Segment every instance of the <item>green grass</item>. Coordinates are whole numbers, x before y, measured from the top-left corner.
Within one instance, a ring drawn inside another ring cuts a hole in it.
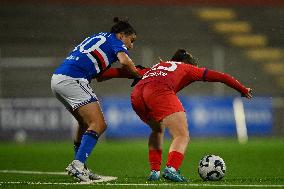
[[[193,139],[190,144],[181,168],[183,175],[191,179],[190,184],[198,184],[213,185],[209,188],[228,188],[225,186],[219,187],[214,185],[226,185],[232,189],[232,185],[281,185],[284,189],[284,140],[280,138],[264,139],[251,139],[247,145],[240,145],[236,140],[226,139],[211,139],[205,140]],[[123,184],[127,183],[134,184],[138,183],[143,184],[147,183],[147,177],[149,173],[147,144],[147,140],[109,141],[100,141],[88,161],[88,166],[100,174],[104,175],[117,176],[118,180],[109,183]],[[19,144],[2,142],[0,145],[0,170],[21,170],[62,172],[73,157],[72,142],[48,142]],[[179,185],[162,180],[155,185],[148,186],[134,185],[127,186],[123,185],[104,185],[106,184],[92,185],[30,185],[26,182],[70,183],[75,182],[71,177],[62,175],[43,175],[0,173],[0,188],[94,188],[169,188],[182,188],[186,186]],[[198,161],[206,154],[213,154],[221,156],[224,160],[227,167],[227,171],[224,179],[216,182],[203,182],[200,178],[197,172]],[[164,146],[163,161],[164,166],[169,145],[169,142],[166,141]],[[208,186],[193,185],[185,187],[190,188],[208,188]],[[157,185],[163,183],[172,184],[171,186]],[[6,182],[22,182],[17,184]],[[239,189],[239,186],[234,187]]]

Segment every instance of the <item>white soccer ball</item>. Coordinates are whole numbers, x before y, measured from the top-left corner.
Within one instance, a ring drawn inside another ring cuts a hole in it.
[[[199,161],[198,172],[201,178],[206,181],[215,181],[220,180],[224,177],[226,170],[226,166],[224,161],[221,157],[214,155],[207,155],[204,157]]]

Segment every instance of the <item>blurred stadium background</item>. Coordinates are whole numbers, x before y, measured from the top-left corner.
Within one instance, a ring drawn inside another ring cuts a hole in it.
[[[277,137],[283,138],[284,132],[284,1],[278,0],[213,0],[209,1],[187,0],[146,0],[142,1],[136,0],[129,1],[119,0],[97,0],[93,1],[81,0],[0,0],[0,141],[51,140],[62,140],[71,139],[74,121],[65,109],[53,96],[50,89],[50,79],[53,71],[74,47],[89,35],[96,32],[109,31],[112,24],[113,16],[128,17],[138,33],[138,38],[134,49],[130,53],[135,63],[145,66],[150,66],[160,58],[169,59],[177,48],[185,48],[191,51],[200,61],[200,65],[231,74],[247,86],[252,88],[255,98],[251,101],[244,100],[238,101],[238,93],[222,84],[217,84],[197,82],[185,89],[180,94],[183,102],[188,112],[191,137],[236,137],[236,116],[240,114],[235,107],[237,101],[243,107],[248,136]],[[115,79],[101,83],[94,81],[92,85],[101,101],[109,127],[105,137],[112,138],[147,137],[148,130],[136,116],[130,106],[129,97],[131,90],[131,80],[121,79]]]

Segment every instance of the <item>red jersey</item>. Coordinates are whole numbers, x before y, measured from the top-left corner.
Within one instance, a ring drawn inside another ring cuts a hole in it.
[[[191,83],[195,81],[199,81],[204,79],[203,78],[206,68],[199,68],[195,66],[188,64],[187,64],[180,62],[168,61],[166,62],[161,62],[153,66],[149,71],[144,74],[143,79],[137,84],[141,84],[153,81],[163,83],[165,83],[170,86],[171,89],[177,93],[179,91]]]
[[[186,64],[181,62],[169,61],[161,62],[155,65],[151,68],[144,68],[146,69],[137,68],[137,70],[143,77],[141,81],[139,81],[137,85],[139,85],[153,81],[166,84],[176,93],[191,83],[195,81],[221,82],[238,91],[243,94],[247,94],[249,91],[244,86],[231,76],[227,74],[204,68],[199,68],[190,64]],[[101,81],[113,78],[128,78],[130,79],[134,77],[126,70],[119,68],[110,68],[103,73],[99,76],[97,76],[97,80]]]
[[[193,65],[181,62],[169,61],[161,62],[153,66],[149,71],[145,73],[141,81],[138,82],[138,85],[154,81],[167,84],[172,90],[176,93],[191,83],[195,81],[221,82],[237,90],[241,93],[244,94],[248,93],[248,90],[234,78],[227,74],[204,68],[199,68]]]

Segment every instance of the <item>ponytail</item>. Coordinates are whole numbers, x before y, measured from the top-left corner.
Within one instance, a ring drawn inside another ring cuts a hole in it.
[[[116,33],[114,34],[120,33],[124,33],[126,35],[136,34],[136,32],[133,28],[128,21],[128,18],[122,19],[117,18],[119,17],[114,17],[113,20],[114,24],[115,23],[112,27],[110,31],[112,33]]]
[[[192,56],[191,54],[187,53],[185,49],[178,49],[175,53],[171,59],[171,61],[175,61],[182,62],[194,65],[196,66],[198,62],[198,59]]]

